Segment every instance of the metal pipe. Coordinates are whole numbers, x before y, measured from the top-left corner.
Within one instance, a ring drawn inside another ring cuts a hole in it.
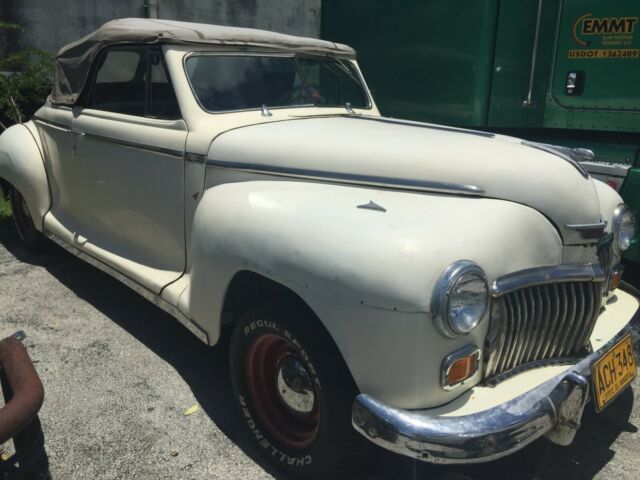
[[[155,19],[159,18],[159,9],[158,0],[145,0],[143,4],[147,18],[155,18]]]
[[[532,98],[533,87],[535,74],[535,70],[537,61],[537,54],[539,41],[541,22],[541,17],[543,2],[543,0],[539,0],[538,7],[536,25],[533,48],[532,55],[530,72],[529,85],[527,97],[523,102],[523,107],[527,108],[535,105]]]
[[[44,388],[24,346],[18,336],[12,336],[0,341],[0,367],[3,378],[3,392],[7,403],[0,410],[0,445],[19,434],[23,429],[33,422],[44,400]]]

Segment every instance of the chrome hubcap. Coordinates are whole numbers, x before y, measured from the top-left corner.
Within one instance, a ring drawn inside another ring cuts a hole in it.
[[[276,387],[280,400],[289,410],[298,415],[308,415],[313,411],[316,399],[311,377],[302,363],[294,356],[288,355],[281,360],[278,369],[276,379]]]

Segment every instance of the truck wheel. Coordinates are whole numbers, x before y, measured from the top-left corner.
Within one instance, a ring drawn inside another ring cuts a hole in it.
[[[317,319],[309,312],[285,312],[272,309],[265,309],[248,313],[236,324],[230,347],[230,365],[233,388],[242,415],[259,450],[274,463],[299,478],[309,479],[328,478],[350,478],[350,474],[357,465],[364,441],[351,426],[351,408],[358,391],[337,348],[326,331],[317,324]]]
[[[31,250],[37,251],[42,250],[45,244],[45,237],[36,229],[24,197],[15,188],[11,188],[9,192],[9,199],[17,232],[24,244]]]

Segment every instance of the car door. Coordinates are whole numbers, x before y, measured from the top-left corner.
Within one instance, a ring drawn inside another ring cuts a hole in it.
[[[86,91],[81,98],[82,107],[75,110],[72,125],[74,144],[75,189],[78,193],[76,201],[67,207],[74,211],[68,216],[76,221],[74,241],[78,247],[158,294],[163,287],[180,277],[185,267],[184,186],[184,150],[187,132],[186,124],[181,118],[177,102],[160,48],[127,46],[105,49],[97,60]]]

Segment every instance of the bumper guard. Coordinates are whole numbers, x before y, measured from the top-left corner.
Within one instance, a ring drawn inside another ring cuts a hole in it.
[[[570,445],[579,427],[584,407],[591,397],[591,365],[625,336],[631,332],[636,356],[640,358],[640,323],[637,312],[628,325],[606,344],[580,361],[569,369],[541,384],[537,387],[507,402],[477,413],[461,416],[442,416],[430,415],[428,410],[418,411],[401,410],[386,405],[365,394],[358,395],[353,406],[352,417],[353,427],[375,444],[397,453],[431,463],[450,464],[480,463],[500,458],[519,450],[545,434],[555,444]]]

